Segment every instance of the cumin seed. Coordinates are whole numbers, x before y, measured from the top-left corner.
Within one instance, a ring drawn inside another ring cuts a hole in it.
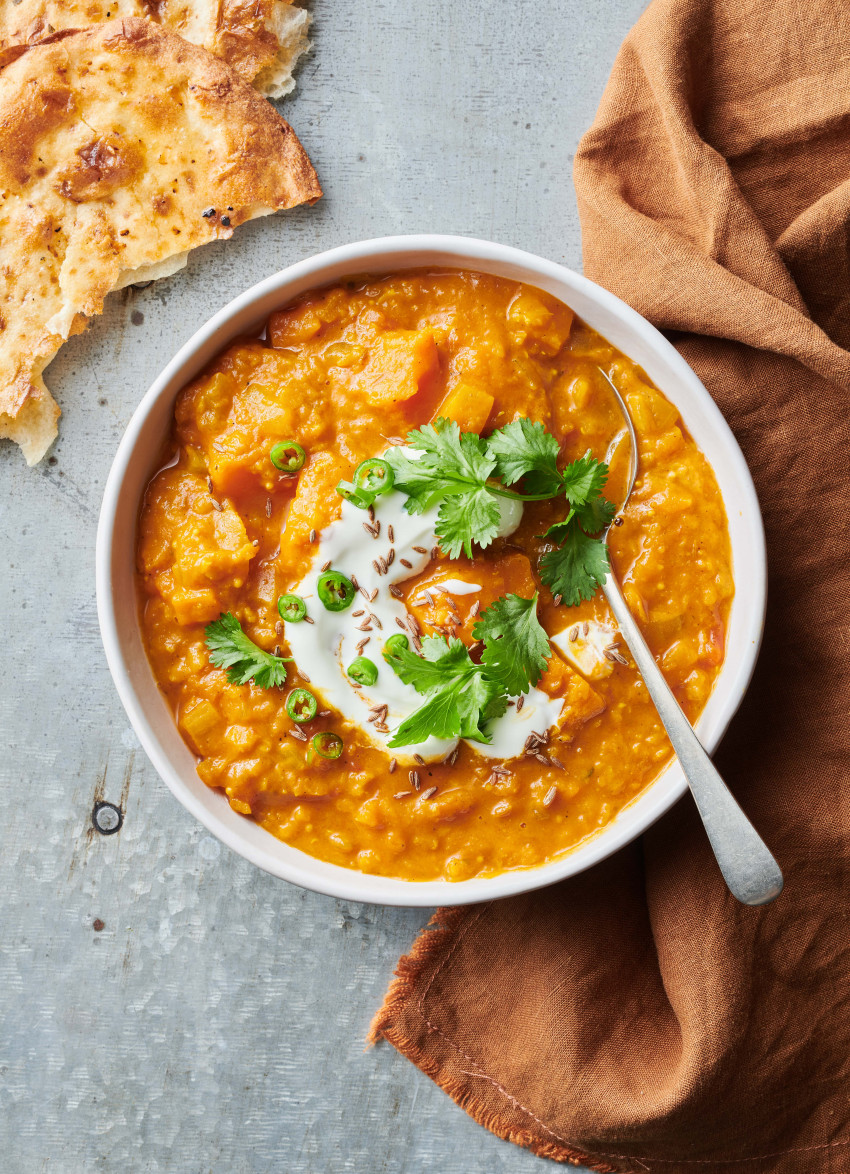
[[[440,550],[439,546],[435,546],[431,548],[430,555],[432,560],[435,560],[439,558]]]
[[[412,769],[409,773],[409,779],[415,790],[419,792],[420,786],[420,778],[418,772]]]
[[[331,710],[323,710],[318,712],[318,716],[323,718],[331,716]]]
[[[372,560],[372,564],[377,573],[377,574],[381,575],[383,573],[379,564],[377,560]]]
[[[472,619],[477,616],[480,610],[480,600],[476,600],[470,609],[469,615]]]
[[[395,584],[391,584],[389,587],[390,594],[394,597],[398,599],[403,598],[403,593],[401,589]]]
[[[282,637],[284,632],[284,626],[282,621],[278,620],[275,625],[275,633],[278,637]]]
[[[574,643],[577,638],[579,630],[578,625],[574,625],[570,630],[568,634],[568,639],[570,643]]]
[[[565,768],[562,762],[557,758],[553,755],[550,754],[550,763],[558,769],[563,771]]]
[[[328,560],[321,566],[320,570],[323,574],[331,565],[332,560]]]
[[[311,529],[309,533],[309,542],[313,545],[315,542],[317,537],[317,533],[315,529]]]
[[[424,592],[425,597],[429,605],[433,608],[435,601],[433,595],[426,589]]]
[[[304,671],[299,669],[298,674],[301,678],[304,681],[308,684],[312,683],[310,679]]]
[[[350,578],[351,583],[355,590],[361,590],[358,580],[353,574]]]
[[[422,554],[427,554],[428,552],[427,548],[415,544],[412,548],[415,552]]]
[[[407,618],[408,626],[413,635],[418,637],[421,636],[421,628],[415,617],[409,614]]]
[[[395,550],[391,547],[386,557],[386,561],[388,568],[394,562],[395,558]]]
[[[485,785],[492,786],[498,781],[498,777],[495,773],[491,772],[487,779],[485,781]]]
[[[368,618],[363,621],[361,625],[357,625],[355,629],[363,632],[372,630],[370,621]]]
[[[540,753],[535,753],[533,756],[544,765],[550,765],[549,759],[544,755]]]
[[[379,630],[383,630],[383,626],[381,622],[377,616],[370,612],[370,617],[373,622],[378,629]]]
[[[212,495],[213,490],[213,486],[212,479],[207,475],[207,484],[208,490]]]
[[[388,570],[388,565],[386,559],[382,557],[379,560],[381,567],[381,573],[385,575]]]
[[[426,800],[430,798],[437,793],[437,786],[432,786],[422,793],[421,798],[422,800]]]
[[[362,523],[364,529],[373,539],[377,539],[378,535],[376,528],[368,523]]]
[[[459,746],[452,751],[447,760],[448,765],[453,766],[455,763],[459,754]]]
[[[359,656],[365,647],[370,641],[370,637],[367,636],[356,645],[356,650]]]
[[[392,436],[390,437],[386,437],[389,443],[395,446],[405,446],[407,442],[403,438],[396,436]]]
[[[212,497],[211,501],[214,509],[219,512],[222,512],[224,508],[220,501]]]
[[[521,695],[517,700],[516,707],[518,714],[522,709],[525,702],[525,695]]]
[[[403,631],[407,631],[406,625],[399,617],[395,617],[395,621],[398,627]]]
[[[393,799],[400,800],[411,795],[413,792],[407,790],[401,791],[394,794]]]
[[[547,792],[542,801],[545,807],[549,807],[557,796],[557,788],[553,785]]]
[[[287,731],[289,735],[301,741],[307,741],[307,735],[301,730],[295,727],[293,727]]]
[[[387,536],[391,544],[394,542],[394,529],[392,524],[388,524],[387,531]]]
[[[304,622],[311,624],[311,625],[315,623],[314,619],[309,616],[304,616]]]
[[[272,501],[270,497],[266,499],[265,511],[266,515],[269,519],[272,514]]]
[[[400,558],[400,563],[408,569],[412,569],[412,563],[408,560],[404,558]]]
[[[359,618],[365,614],[365,609],[359,609],[356,611],[351,613],[353,618]]]
[[[582,627],[582,634],[585,638],[588,634],[589,630],[589,622],[585,621]]]
[[[378,594],[378,588],[374,588],[368,598],[368,602],[373,603]]]
[[[373,505],[369,505],[367,511],[370,521],[374,523],[375,519],[375,511]]]
[[[360,593],[366,602],[370,601],[369,593],[362,586],[358,586],[359,593]]]
[[[562,594],[557,594],[554,596],[553,603],[557,606],[561,604],[562,598]]]
[[[389,773],[393,773],[396,769],[397,765],[397,760],[394,758],[390,760],[388,768]]]
[[[421,653],[422,649],[422,645],[420,639],[416,636],[412,636],[412,643],[416,652]]]
[[[420,765],[425,766],[425,761],[422,756],[418,754],[413,755],[415,761]]]
[[[382,721],[376,721],[374,724],[374,728],[379,731],[383,733],[389,733],[389,727]]]

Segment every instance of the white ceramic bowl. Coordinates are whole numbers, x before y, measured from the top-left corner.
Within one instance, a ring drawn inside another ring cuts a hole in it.
[[[736,583],[724,665],[696,729],[704,746],[713,752],[742,699],[754,667],[761,638],[766,598],[766,565],[764,537],[757,497],[745,461],[730,429],[694,372],[656,329],[614,295],[560,265],[502,245],[466,238],[434,235],[387,238],[350,244],[305,260],[252,287],[220,311],[187,342],[144,396],[121,442],[107,482],[99,524],[96,561],[98,613],[109,669],[133,727],[155,768],[180,802],[224,843],[266,871],[313,890],[356,901],[413,906],[468,903],[506,896],[549,884],[590,867],[639,835],[680,798],[687,787],[677,762],[670,765],[650,787],[589,841],[547,865],[464,882],[413,882],[364,874],[319,861],[279,841],[258,825],[232,811],[223,795],[206,787],[195,771],[195,760],[182,739],[151,672],[140,637],[134,582],[134,556],[139,503],[155,458],[170,427],[176,394],[234,337],[254,331],[273,311],[304,292],[355,274],[385,274],[414,267],[459,267],[481,271],[540,287],[569,305],[579,316],[640,365],[679,410],[687,426],[714,469],[728,514]]]

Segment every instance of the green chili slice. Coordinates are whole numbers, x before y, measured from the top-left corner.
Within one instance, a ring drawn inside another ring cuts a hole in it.
[[[293,441],[283,441],[274,445],[269,454],[273,465],[278,469],[285,472],[294,472],[302,468],[306,459],[305,450],[297,443]]]
[[[323,732],[315,735],[312,740],[312,747],[319,756],[328,759],[337,759],[341,756],[343,748],[343,741],[337,734],[330,732]]]
[[[394,486],[394,472],[388,462],[380,458],[370,458],[363,461],[355,471],[353,481],[356,488],[379,496],[389,491]]]
[[[287,698],[285,707],[288,715],[295,722],[301,724],[311,721],[316,715],[318,707],[317,698],[307,690],[302,688],[296,688],[291,691]]]
[[[319,598],[326,609],[334,612],[346,610],[354,600],[355,594],[355,588],[351,581],[339,572],[330,570],[323,573],[319,576],[317,588]]]
[[[409,648],[409,641],[407,637],[401,633],[396,633],[388,638],[385,643],[383,654],[385,659],[389,659],[398,654],[401,650]]]
[[[278,611],[281,618],[289,622],[298,622],[303,620],[307,613],[307,609],[305,601],[299,596],[295,594],[284,594],[279,597],[277,605]]]
[[[347,669],[348,676],[357,683],[367,686],[371,686],[377,681],[378,675],[378,669],[374,662],[368,658],[363,656],[358,656]]]
[[[340,481],[336,487],[336,492],[347,501],[359,508],[365,510],[369,508],[373,503],[377,495],[373,492],[358,487],[350,482],[344,481]]]

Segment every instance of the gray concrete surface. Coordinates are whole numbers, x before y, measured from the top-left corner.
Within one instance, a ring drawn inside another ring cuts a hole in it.
[[[295,260],[351,239],[432,229],[496,238],[580,267],[579,233],[570,169],[578,138],[592,117],[618,46],[645,0],[473,0],[378,0],[362,6],[315,0],[314,52],[301,68],[297,93],[281,105],[315,162],[327,194],[319,206],[255,223],[193,257],[186,272],[147,289],[116,294],[88,333],[68,343],[47,373],[65,414],[51,459],[29,471],[12,445],[0,444],[3,621],[0,756],[3,808],[0,824],[0,1168],[8,1174],[119,1172],[330,1174],[335,1171],[470,1174],[542,1169],[540,1160],[490,1136],[388,1046],[364,1053],[364,1035],[394,965],[428,914],[351,905],[300,891],[255,870],[206,834],[171,797],[138,748],[108,676],[96,623],[93,565],[96,521],[104,481],[120,435],[146,386],[201,322],[243,288]],[[123,828],[106,838],[93,832],[90,813],[99,798],[123,808]]]

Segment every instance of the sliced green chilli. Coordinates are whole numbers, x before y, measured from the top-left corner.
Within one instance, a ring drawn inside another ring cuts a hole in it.
[[[293,441],[283,441],[274,445],[270,451],[270,458],[274,466],[281,471],[288,472],[294,472],[302,468],[306,459],[305,450],[297,443]]]
[[[317,590],[320,601],[327,610],[336,612],[346,610],[352,603],[356,594],[354,586],[350,579],[336,571],[330,570],[321,574],[318,579]]]
[[[339,735],[331,732],[323,732],[315,735],[312,740],[311,744],[314,751],[320,756],[327,759],[337,759],[341,756],[343,748],[343,741]]]
[[[396,655],[404,649],[409,648],[409,641],[407,637],[401,633],[396,633],[387,639],[384,646],[384,657],[387,659]]]
[[[394,472],[388,462],[380,458],[368,458],[362,462],[355,471],[353,479],[354,485],[358,490],[374,494],[379,496],[389,491],[394,486]]]
[[[378,675],[378,669],[374,662],[368,658],[363,656],[358,656],[349,666],[347,670],[348,676],[356,682],[365,686],[371,686],[377,681]]]
[[[305,617],[307,613],[307,609],[305,601],[299,596],[295,594],[284,594],[279,597],[277,605],[279,614],[283,620],[294,623],[302,621]]]
[[[296,688],[291,691],[287,697],[285,709],[288,715],[292,720],[299,724],[308,722],[315,718],[318,707],[317,698],[307,690],[302,688]]]
[[[336,487],[336,492],[342,497],[358,508],[366,510],[374,503],[377,495],[373,492],[362,489],[350,482],[344,481],[340,481]]]

